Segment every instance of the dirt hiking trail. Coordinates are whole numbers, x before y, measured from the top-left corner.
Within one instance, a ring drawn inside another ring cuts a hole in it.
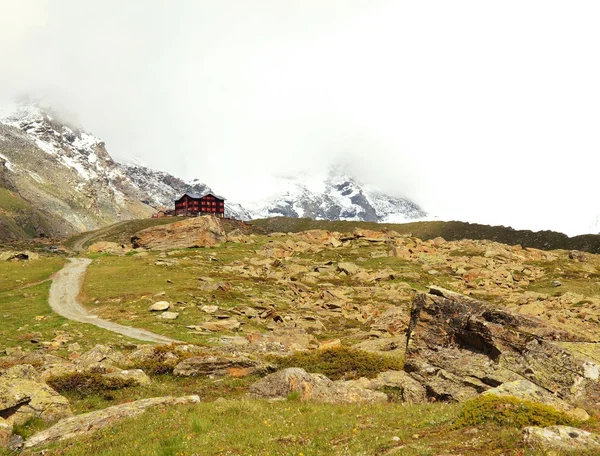
[[[79,303],[78,298],[87,268],[92,260],[85,258],[71,258],[69,263],[62,269],[55,274],[53,278],[49,296],[49,303],[52,309],[60,315],[68,319],[84,323],[88,323],[107,330],[132,338],[144,341],[165,344],[177,342],[173,339],[144,330],[122,325],[98,318],[97,316],[90,313]]]

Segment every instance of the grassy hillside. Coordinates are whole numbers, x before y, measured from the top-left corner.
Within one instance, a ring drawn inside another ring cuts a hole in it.
[[[571,238],[562,233],[547,230],[536,232],[528,230],[516,230],[510,227],[485,225],[473,223],[453,221],[448,222],[434,221],[415,222],[400,224],[392,224],[368,222],[338,221],[326,221],[303,218],[299,219],[280,217],[251,221],[252,225],[268,232],[298,232],[313,229],[324,229],[332,231],[349,232],[356,227],[377,230],[387,229],[396,231],[402,234],[409,234],[424,240],[429,240],[440,236],[449,241],[466,239],[481,240],[489,240],[511,245],[518,245],[546,250],[558,249],[587,251],[593,253],[600,253],[600,235],[582,235]]]
[[[52,221],[41,212],[37,210],[28,202],[15,193],[5,188],[0,187],[0,241],[23,239],[36,237],[43,233],[51,232]]]
[[[390,243],[357,240],[331,245],[314,233],[278,236],[254,235],[213,247],[162,251],[132,252],[126,255],[88,254],[93,260],[86,274],[80,298],[84,306],[102,318],[165,335],[202,347],[202,353],[263,357],[262,343],[269,350],[294,343],[313,348],[335,342],[353,350],[373,350],[369,354],[402,363],[404,336],[414,292],[435,285],[507,306],[520,314],[534,316],[554,326],[574,331],[592,342],[574,344],[573,350],[591,350],[586,356],[599,360],[597,336],[600,322],[600,255],[586,255],[586,261],[572,260],[565,251],[531,252],[481,241],[440,242],[398,238],[396,256],[389,256]],[[494,422],[459,424],[463,405],[437,402],[418,405],[399,403],[398,391],[391,388],[389,402],[381,404],[341,405],[301,402],[293,394],[277,402],[250,400],[245,396],[260,374],[237,378],[212,376],[178,377],[158,362],[133,365],[145,369],[151,376],[151,384],[85,393],[74,387],[59,391],[69,400],[74,413],[78,414],[146,397],[199,394],[201,404],[153,410],[90,435],[51,446],[47,454],[66,455],[98,454],[111,455],[277,454],[286,455],[408,454],[543,455],[523,447],[518,426]],[[133,353],[136,342],[89,325],[66,321],[52,312],[47,303],[49,282],[39,283],[64,264],[64,259],[45,257],[40,261],[0,263],[0,310],[6,322],[0,336],[7,344],[76,360],[97,343],[111,345],[125,355]],[[334,351],[327,365],[322,358],[301,364],[297,356],[293,364],[319,374],[330,367],[345,374],[374,368],[376,362],[361,363],[358,355],[349,360]],[[88,240],[127,240],[135,231],[149,226],[175,221],[168,218],[124,222],[86,235]],[[177,319],[162,319],[148,307],[157,300],[167,300]],[[313,222],[331,230],[349,231],[358,224],[339,222]],[[233,320],[241,323],[237,329],[203,329],[203,325]],[[35,421],[17,429],[26,437],[48,425]],[[583,427],[597,433],[600,425],[596,416]],[[341,267],[342,262],[354,264],[359,271],[347,274]],[[385,341],[385,353],[378,352],[370,344]],[[263,359],[280,367],[284,362],[270,356]],[[252,229],[263,229],[260,220]],[[86,241],[80,236],[71,242]],[[408,247],[416,249],[408,256]],[[37,450],[22,454],[40,454]]]

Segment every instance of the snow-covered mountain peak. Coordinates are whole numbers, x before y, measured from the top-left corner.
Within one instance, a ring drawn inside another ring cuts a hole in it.
[[[422,218],[427,215],[419,206],[407,199],[390,196],[371,186],[365,186],[349,173],[348,168],[342,165],[330,168],[327,173],[318,180],[313,176],[306,177],[300,174],[290,178],[278,178],[278,192],[264,200],[244,203],[255,219],[276,216],[299,217],[308,217],[317,219],[392,222],[402,222]]]
[[[109,155],[106,151],[104,142],[92,134],[78,127],[71,126],[57,117],[48,106],[44,106],[40,101],[27,101],[17,106],[16,110],[5,118],[0,119],[0,123],[17,128],[26,134],[29,139],[33,141],[38,148],[49,154],[54,156],[65,165],[76,170],[87,181],[97,178],[106,172],[106,166],[114,165]]]

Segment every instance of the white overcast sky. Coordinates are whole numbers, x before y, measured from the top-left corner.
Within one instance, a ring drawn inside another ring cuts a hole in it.
[[[120,161],[137,157],[147,164],[186,178],[199,178],[230,199],[244,201],[265,196],[271,176],[321,172],[334,162],[349,165],[361,179],[399,196],[407,196],[441,219],[456,219],[535,229],[555,229],[575,234],[588,231],[599,213],[600,179],[600,1],[512,1],[258,0],[164,1],[0,0],[0,105],[18,94],[43,96],[106,142],[109,152]]]

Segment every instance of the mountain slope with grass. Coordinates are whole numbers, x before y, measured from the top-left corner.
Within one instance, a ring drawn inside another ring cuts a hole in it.
[[[600,403],[599,389],[600,255],[590,253],[529,248],[486,240],[447,240],[436,236],[427,240],[393,231],[367,229],[362,222],[324,222],[331,228],[266,232],[256,226],[225,226],[219,244],[197,249],[194,238],[187,249],[177,234],[177,249],[168,249],[168,239],[162,239],[160,250],[135,248],[128,242],[138,230],[152,230],[166,218],[119,223],[89,239],[73,238],[72,243],[103,242],[82,255],[92,260],[81,285],[80,302],[93,316],[182,341],[172,345],[143,344],[106,330],[58,316],[47,305],[50,275],[66,263],[62,256],[45,252],[39,260],[0,262],[0,311],[4,318],[0,333],[6,347],[0,354],[0,430],[11,428],[13,446],[25,438],[25,456],[46,450],[51,454],[260,454],[268,447],[271,454],[401,454],[542,455],[553,449],[538,441],[535,427],[562,426],[563,436],[581,454],[596,454],[584,432],[599,433]],[[16,389],[32,392],[51,387],[56,395],[42,408],[4,393]],[[148,407],[148,403],[176,404],[173,397],[183,397],[185,404]]]
[[[121,220],[151,216],[153,209],[140,201],[139,190],[132,186],[118,166],[109,156],[102,141],[85,131],[69,126],[35,104],[24,104],[12,115],[0,121],[0,184],[5,195],[10,194],[13,201],[22,201],[21,207],[12,209],[9,215],[17,228],[4,221],[3,226],[13,237],[34,236],[62,236],[103,226]]]

